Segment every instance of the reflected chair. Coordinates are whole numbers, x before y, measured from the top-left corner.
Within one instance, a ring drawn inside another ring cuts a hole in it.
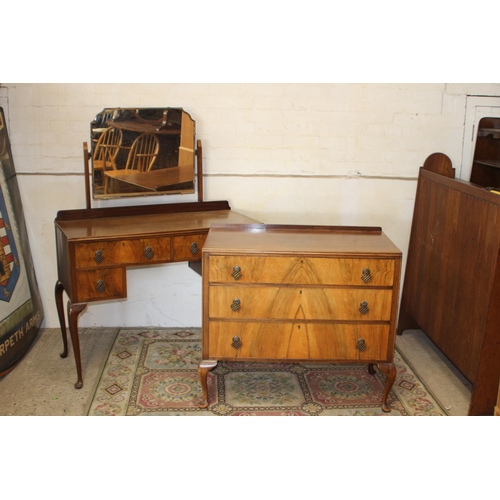
[[[93,168],[94,172],[101,172],[102,177],[105,170],[116,169],[116,160],[122,141],[122,134],[121,130],[115,128],[109,127],[100,136],[92,156],[93,162]]]
[[[125,169],[128,170],[135,170],[139,172],[145,172],[150,170],[154,164],[159,152],[159,140],[154,134],[143,133],[134,140],[129,153]]]

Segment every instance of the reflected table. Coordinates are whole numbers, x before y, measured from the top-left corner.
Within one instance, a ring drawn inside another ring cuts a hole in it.
[[[134,191],[138,188],[148,191],[155,192],[173,190],[177,187],[180,189],[187,184],[193,184],[194,173],[192,166],[185,166],[181,167],[174,167],[163,169],[140,172],[128,170],[114,170],[105,172],[106,182],[105,194],[117,193],[122,192],[121,185],[126,184],[134,187]]]

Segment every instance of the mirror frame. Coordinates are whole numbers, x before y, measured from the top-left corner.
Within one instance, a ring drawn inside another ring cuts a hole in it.
[[[91,164],[91,172],[85,176],[90,185],[85,188],[92,191],[93,200],[102,200],[129,197],[175,194],[189,194],[195,192],[195,179],[198,174],[198,187],[199,201],[202,201],[200,163],[201,165],[201,141],[195,146],[196,123],[187,111],[179,107],[119,108],[107,107],[96,115],[90,126],[91,152],[84,142],[84,157],[87,171],[89,160]],[[151,150],[141,150],[140,142],[144,139],[151,143]]]

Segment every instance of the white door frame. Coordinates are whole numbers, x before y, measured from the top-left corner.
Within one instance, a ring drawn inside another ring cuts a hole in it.
[[[477,134],[477,124],[482,117],[500,117],[500,97],[478,96],[467,96],[466,101],[466,111],[464,131],[461,168],[459,176],[462,180],[470,181],[470,179],[473,159]]]

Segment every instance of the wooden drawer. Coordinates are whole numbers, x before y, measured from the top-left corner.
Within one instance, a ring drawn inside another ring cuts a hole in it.
[[[214,285],[209,287],[209,304],[210,318],[251,319],[290,319],[364,321],[390,321],[392,300],[392,289],[353,288],[301,287],[254,286],[236,285]]]
[[[210,321],[208,327],[208,356],[217,359],[239,358],[243,359],[306,360],[360,360],[373,361],[389,359],[389,325],[339,324],[309,323]],[[235,336],[239,337],[242,346],[237,349],[231,345]],[[366,349],[362,352],[356,348],[359,339],[363,339]]]
[[[201,258],[203,246],[207,237],[207,232],[202,234],[197,234],[185,236],[180,236],[172,238],[173,253],[172,260],[175,261],[181,261],[200,260]]]
[[[243,283],[254,283],[319,285],[393,286],[395,263],[393,259],[371,259],[296,257],[231,256],[211,255],[209,259],[209,282],[214,283],[236,282]],[[241,276],[235,279],[232,275],[235,268],[239,268]]]
[[[166,237],[159,238],[130,239],[115,241],[84,243],[79,243],[75,245],[75,259],[77,269],[82,268],[94,268],[115,265],[125,265],[144,264],[150,262],[166,262],[170,261],[171,255],[171,245],[170,238]]]
[[[98,270],[78,271],[76,274],[76,283],[74,287],[73,302],[75,303],[126,297],[126,280],[125,269],[121,268],[104,268]]]

